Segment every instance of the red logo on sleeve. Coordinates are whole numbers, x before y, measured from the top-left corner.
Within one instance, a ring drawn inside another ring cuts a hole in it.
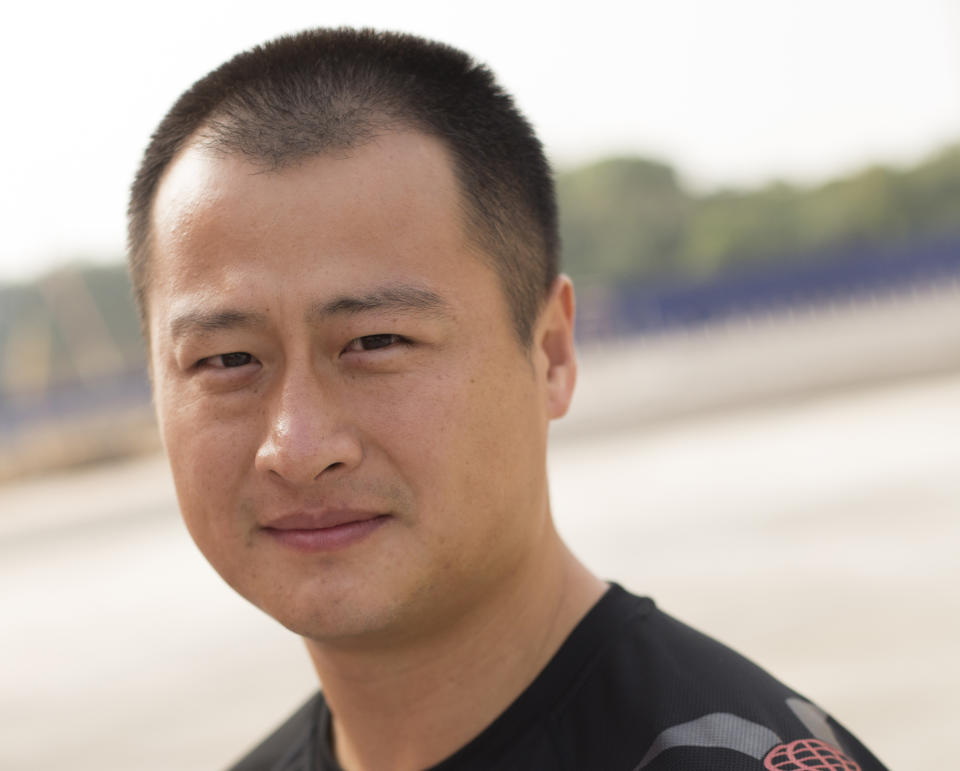
[[[861,771],[860,766],[839,750],[820,740],[811,738],[797,740],[776,746],[764,757],[764,768],[768,771]]]

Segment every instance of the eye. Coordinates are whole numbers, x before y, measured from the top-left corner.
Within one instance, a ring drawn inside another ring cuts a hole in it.
[[[396,345],[409,343],[408,339],[396,334],[384,333],[359,337],[350,341],[344,349],[344,353],[348,353],[369,351],[387,348]]]
[[[210,367],[216,369],[225,369],[241,367],[254,362],[254,358],[251,354],[243,352],[233,352],[209,357],[200,360],[196,365]]]

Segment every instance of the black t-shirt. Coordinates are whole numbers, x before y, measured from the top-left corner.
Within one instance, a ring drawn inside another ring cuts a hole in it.
[[[477,737],[429,771],[885,771],[884,766],[846,730],[827,715],[742,656],[660,612],[651,600],[634,596],[613,584],[573,631],[535,681]],[[331,714],[320,692],[235,767],[231,771],[341,771],[329,744]]]

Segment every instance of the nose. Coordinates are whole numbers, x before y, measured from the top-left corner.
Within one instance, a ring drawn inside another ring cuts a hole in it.
[[[316,376],[311,373],[290,373],[280,384],[272,399],[268,399],[268,418],[265,436],[258,449],[255,460],[255,467],[258,471],[277,476],[294,485],[309,485],[325,474],[356,467],[362,458],[363,450],[355,428],[343,419],[346,414],[332,390],[322,388]]]

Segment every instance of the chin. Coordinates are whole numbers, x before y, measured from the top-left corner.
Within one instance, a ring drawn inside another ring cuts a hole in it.
[[[355,642],[364,639],[372,639],[391,634],[403,616],[396,598],[383,598],[369,586],[362,587],[337,586],[334,582],[325,581],[301,587],[297,590],[254,602],[258,607],[294,633],[318,643]]]

